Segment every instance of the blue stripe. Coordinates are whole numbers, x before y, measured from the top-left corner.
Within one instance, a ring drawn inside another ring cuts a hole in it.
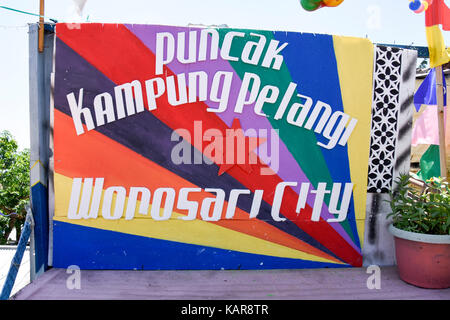
[[[48,267],[48,255],[49,233],[48,199],[48,189],[40,182],[31,187],[31,199],[34,223],[35,223],[34,229],[35,249],[35,257],[36,275],[37,275],[45,271]]]
[[[218,176],[218,166],[205,164],[174,164],[171,158],[171,151],[176,142],[171,141],[172,130],[150,112],[143,112],[111,123],[106,126],[97,127],[96,131],[163,167],[182,178],[202,188],[222,188],[227,194],[233,189],[246,189],[242,183],[226,173]],[[57,38],[55,43],[57,55],[55,62],[55,79],[56,83],[54,96],[56,109],[70,116],[71,112],[67,102],[66,94],[70,92],[78,92],[78,88],[84,87],[83,103],[94,115],[93,100],[98,92],[108,92],[113,95],[115,84],[61,40]],[[289,220],[282,223],[274,221],[271,216],[271,206],[263,200],[257,218],[281,230],[338,259],[336,255]],[[246,197],[240,197],[237,206],[245,212],[250,212],[253,195]]]
[[[286,269],[338,267],[349,267],[348,265],[344,265],[262,255],[248,253],[205,246],[189,244],[134,235],[82,226],[58,221],[54,221],[54,238],[59,240],[53,244],[54,253],[53,257],[54,267],[59,268],[66,268],[71,265],[76,265],[83,269],[127,269],[150,270],[174,270],[178,269],[193,270],[211,269],[215,270],[226,269]]]
[[[334,49],[333,37],[328,35],[300,34],[294,33],[276,32],[273,37],[281,42],[279,43],[288,42],[289,44],[283,51],[284,62],[290,73],[293,82],[298,84],[298,91],[305,95],[312,97],[314,102],[318,100],[322,101],[330,105],[333,112],[340,111],[344,113],[339,77]],[[343,183],[351,181],[347,146],[336,145],[333,149],[320,148],[333,182],[339,182]],[[352,231],[350,235],[355,244],[360,248],[359,238],[357,232],[355,217],[353,196],[352,196],[347,217],[347,221]],[[326,144],[327,140],[320,134],[316,134],[317,141]],[[316,172],[316,176],[326,175],[326,173]],[[327,181],[324,177],[317,181]],[[329,196],[326,196],[326,202],[329,203]]]

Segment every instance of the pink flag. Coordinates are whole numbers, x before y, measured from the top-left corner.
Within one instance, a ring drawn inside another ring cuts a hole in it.
[[[424,112],[420,116],[415,122],[413,129],[412,136],[412,147],[420,144],[430,144],[439,145],[438,119],[437,114],[437,106],[429,105],[431,106],[426,106]],[[444,107],[444,124],[446,123],[447,111]],[[449,134],[450,130],[446,130],[446,139],[448,142]]]

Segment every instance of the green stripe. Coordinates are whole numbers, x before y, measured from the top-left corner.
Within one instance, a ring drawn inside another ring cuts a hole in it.
[[[328,168],[316,139],[315,133],[311,130],[307,130],[287,123],[285,119],[275,120],[274,116],[286,90],[292,79],[288,69],[284,63],[279,70],[251,65],[243,62],[239,61],[228,61],[242,80],[245,72],[249,72],[257,74],[261,80],[261,88],[266,85],[272,85],[280,88],[280,93],[276,102],[272,104],[264,104],[263,109],[264,113],[268,115],[268,119],[273,128],[279,129],[280,137],[313,186],[317,187],[318,182],[322,182],[333,183]],[[240,57],[242,49],[247,41],[255,39],[249,35],[249,30],[241,29],[232,29],[235,31],[247,33],[245,38],[235,37],[232,44],[230,56]],[[265,36],[268,42],[273,39],[272,32],[258,30],[257,33]],[[231,30],[219,29],[220,41],[220,46],[222,46],[224,35]],[[291,100],[290,104],[295,102],[302,103],[301,99],[294,94]],[[264,50],[262,57],[266,54]]]
[[[313,130],[309,130],[297,127],[288,123],[285,118],[275,121],[274,116],[281,102],[285,92],[292,80],[289,70],[284,62],[279,70],[257,66],[245,63],[240,60],[236,61],[229,61],[230,64],[242,80],[246,71],[257,74],[261,80],[261,88],[267,85],[272,85],[280,88],[280,93],[276,102],[272,104],[265,104],[263,107],[263,112],[268,115],[268,120],[274,129],[279,129],[280,138],[296,161],[312,185],[316,188],[319,182],[325,182],[330,186],[333,182],[328,167],[322,153],[320,146],[317,145],[317,139]],[[218,29],[220,40],[219,44],[221,48],[222,46],[225,34],[232,30],[245,33],[246,37],[235,37],[230,51],[230,55],[236,57],[241,57],[242,50],[246,42],[250,40],[255,41],[256,38],[249,35],[252,30],[244,29]],[[340,224],[355,243],[355,238],[347,219]],[[267,40],[266,45],[273,39],[273,32],[257,30],[254,31],[265,36]],[[294,94],[289,104],[304,102]],[[324,196],[324,202],[329,205],[330,197],[330,193]],[[261,56],[264,57],[266,50],[265,48]]]

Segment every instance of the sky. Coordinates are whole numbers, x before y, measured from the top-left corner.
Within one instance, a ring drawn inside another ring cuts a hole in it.
[[[126,23],[186,26],[190,24],[217,25],[226,25],[230,27],[269,30],[318,33],[367,38],[376,43],[413,45],[426,46],[424,22],[424,14],[416,14],[408,8],[409,0],[345,0],[340,6],[333,8],[324,8],[311,12],[303,11],[299,0],[124,0],[87,0],[82,13],[82,21],[110,23]],[[17,13],[0,8],[0,131],[9,130],[18,141],[20,149],[30,148],[29,82],[28,58],[29,54],[28,35],[28,23],[37,23],[38,17]],[[74,0],[45,0],[45,16],[55,19],[59,22],[73,22],[76,17]],[[35,13],[39,13],[39,0],[0,0],[0,5]],[[443,32],[446,44],[450,44],[450,32]],[[445,0],[446,4],[450,7],[450,0]]]

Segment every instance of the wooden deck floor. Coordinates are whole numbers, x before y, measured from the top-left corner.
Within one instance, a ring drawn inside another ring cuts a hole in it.
[[[294,270],[257,270],[207,271],[117,271],[81,270],[81,289],[67,289],[66,282],[70,275],[63,269],[51,269],[16,294],[12,299],[23,300],[61,300],[70,299],[93,300],[97,299],[108,300],[120,299],[127,300],[245,300],[253,299],[266,300],[307,300],[311,299],[320,300],[324,299],[343,300],[379,300],[390,299],[401,300],[405,299],[438,300],[450,300],[450,289],[440,290],[423,289],[407,284],[399,279],[395,267],[381,267],[381,289],[367,289],[367,281],[370,274],[366,273],[366,268]]]

